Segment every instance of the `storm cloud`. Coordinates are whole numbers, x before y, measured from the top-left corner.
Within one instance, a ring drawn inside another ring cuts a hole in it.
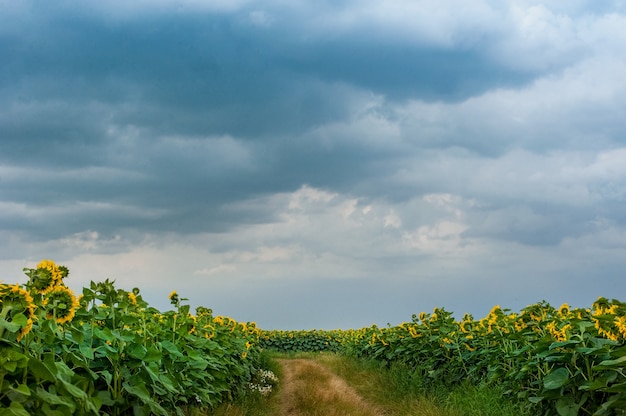
[[[73,271],[69,283],[77,288],[90,281],[113,277],[122,288],[140,287],[151,304],[167,309],[167,293],[176,289],[193,303],[267,328],[342,327],[402,322],[412,314],[441,305],[457,313],[484,314],[496,303],[514,310],[543,299],[588,307],[598,296],[618,297],[626,288],[621,275],[626,260],[626,122],[622,114],[626,104],[626,10],[618,1],[595,5],[582,2],[421,1],[263,2],[152,1],[91,3],[66,1],[44,4],[25,0],[3,4],[0,16],[0,271],[4,281],[20,280],[19,270],[49,257]]]

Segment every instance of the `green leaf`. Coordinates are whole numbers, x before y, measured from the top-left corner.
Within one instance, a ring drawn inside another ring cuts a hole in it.
[[[68,382],[62,379],[59,379],[62,385],[69,394],[82,402],[86,408],[86,409],[91,410],[95,413],[99,413],[90,397],[80,388],[71,383]]]
[[[582,342],[578,340],[568,340],[566,341],[554,342],[550,344],[549,349],[550,350],[552,350],[556,348],[561,348],[570,345],[578,344]]]
[[[145,382],[141,381],[141,382],[134,384],[136,385],[131,385],[126,382],[123,383],[123,387],[126,392],[139,398],[142,402],[147,403],[152,401],[150,394],[148,390],[145,385]]]
[[[143,381],[132,386],[128,383],[123,383],[123,387],[128,393],[133,395],[139,398],[142,402],[150,407],[151,412],[157,415],[165,416],[169,415],[167,411],[157,403],[151,399],[150,394],[146,387]]]
[[[56,361],[52,363],[56,367],[57,371],[57,377],[60,379],[69,380],[75,375],[74,371],[64,362],[62,361]]]
[[[82,343],[84,340],[85,334],[83,331],[73,327],[70,330],[73,340],[77,342],[78,343]]]
[[[12,322],[17,324],[21,327],[25,327],[28,323],[28,319],[26,317],[23,313],[18,313],[12,316]]]
[[[604,373],[597,377],[591,382],[586,383],[580,386],[578,390],[596,390],[605,388],[616,380],[618,373],[612,370]]]
[[[0,318],[0,328],[3,328],[7,330],[12,333],[16,332],[21,328],[19,324],[5,320],[4,318]]]
[[[82,355],[86,358],[90,360],[94,360],[94,349],[89,345],[85,343],[81,343],[80,345],[79,343],[79,349]]]
[[[578,416],[578,411],[582,403],[578,404],[574,400],[571,396],[566,396],[557,400],[556,405],[556,409],[559,416]]]
[[[8,372],[9,373],[13,373],[17,368],[17,364],[19,364],[15,361],[7,361],[3,363],[2,368]]]
[[[73,401],[68,398],[56,395],[45,390],[38,386],[34,394],[36,396],[44,402],[51,405],[60,406],[65,406],[69,408],[69,413],[73,414],[75,407]]]
[[[161,360],[162,356],[162,353],[158,350],[156,348],[150,347],[149,349],[148,347],[146,354],[143,358],[144,363],[145,362],[152,362]]]
[[[1,415],[22,416],[30,416],[30,415],[20,403],[13,401],[8,408],[4,409],[4,410]]]
[[[154,362],[150,365],[145,365],[144,363],[144,368],[154,383],[153,382],[153,387],[156,387],[157,382],[167,390],[171,393],[179,393],[180,391],[174,386],[174,381],[167,376],[167,374],[159,373],[158,367]]]
[[[141,360],[145,357],[147,352],[146,349],[143,345],[139,344],[131,344],[128,348],[127,350],[130,357]]]
[[[626,382],[622,383],[615,384],[611,386],[601,390],[602,391],[610,393],[620,393],[620,396],[622,396],[622,398],[626,400]]]
[[[42,361],[35,359],[31,357],[28,362],[28,366],[31,372],[36,378],[54,383],[56,380],[56,376]]]
[[[106,382],[109,387],[111,386],[112,378],[113,378],[112,374],[108,371],[106,370],[102,370],[100,373],[103,379],[104,378]]]
[[[102,405],[111,406],[115,405],[115,401],[113,400],[109,391],[98,391],[97,396],[97,397],[100,401]]]
[[[115,340],[115,337],[110,329],[108,328],[101,329],[96,327],[95,329],[94,327],[94,336],[102,340],[112,342]]]
[[[161,344],[162,347],[171,354],[177,357],[184,357],[176,345],[169,341],[162,341]]]
[[[559,388],[563,386],[568,382],[569,378],[569,371],[565,368],[558,368],[546,376],[543,381],[544,387],[549,390],[555,389]]]
[[[613,360],[605,360],[603,361],[592,369],[597,370],[609,369],[613,367],[621,367],[624,365],[622,364],[626,362],[626,356],[623,356]]]
[[[69,394],[75,398],[87,401],[88,397],[84,391],[76,386],[64,380],[61,379],[59,380],[65,389]]]
[[[25,396],[29,396],[31,395],[30,388],[25,384],[19,384],[17,388],[11,388],[11,390]]]

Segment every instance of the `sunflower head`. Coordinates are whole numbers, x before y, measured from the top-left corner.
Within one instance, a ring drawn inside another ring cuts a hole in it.
[[[604,297],[599,297],[593,304],[592,306],[594,315],[601,315],[605,313],[609,308],[610,307],[610,303],[608,299]]]
[[[570,312],[570,306],[566,303],[564,303],[564,304],[560,306],[558,310],[558,314],[563,318],[569,317],[568,316]]]
[[[170,300],[172,305],[177,305],[179,301],[179,296],[175,290],[171,292],[168,297]]]
[[[64,286],[57,286],[46,294],[43,303],[48,319],[55,319],[58,324],[63,324],[72,320],[75,314],[76,309],[80,307],[80,305],[76,297],[70,289]]]
[[[62,284],[62,280],[69,272],[67,268],[63,266],[58,266],[51,260],[43,260],[37,265],[36,269],[23,269],[30,278],[27,285],[34,293],[45,294],[51,291],[56,286]]]
[[[471,321],[465,320],[460,323],[460,329],[463,333],[467,334],[471,333],[473,328],[473,324]]]
[[[18,323],[20,327],[17,334],[17,341],[19,341],[27,334],[31,331],[36,307],[29,292],[16,284],[12,285],[0,284],[0,310],[3,317],[10,322]]]

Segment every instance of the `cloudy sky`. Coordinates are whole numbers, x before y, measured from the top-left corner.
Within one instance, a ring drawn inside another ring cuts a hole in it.
[[[115,279],[120,288],[140,287],[145,299],[161,310],[169,309],[167,295],[174,289],[191,304],[269,329],[347,328],[409,321],[412,314],[442,306],[460,316],[466,311],[482,318],[495,303],[515,311],[538,301],[587,307],[599,296],[626,300],[626,10],[623,1],[390,0],[290,1],[269,0],[17,1],[1,0],[0,13],[0,280],[24,283],[23,269],[47,257],[71,268],[68,284],[77,291],[91,280]]]

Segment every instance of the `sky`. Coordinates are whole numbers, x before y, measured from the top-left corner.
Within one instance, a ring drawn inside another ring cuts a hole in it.
[[[320,0],[214,0],[60,1],[0,0],[0,281],[25,283],[24,269],[48,258],[71,269],[66,284],[78,292],[91,281],[114,280],[120,289],[139,287],[145,300],[162,311],[170,309],[168,294],[174,289],[193,307],[204,306],[240,321],[254,321],[263,329],[357,328],[410,321],[413,314],[442,307],[459,317],[468,312],[481,319],[496,304],[515,311],[545,299],[554,306],[588,307],[600,296],[626,300],[626,5],[623,1],[532,0]]]

